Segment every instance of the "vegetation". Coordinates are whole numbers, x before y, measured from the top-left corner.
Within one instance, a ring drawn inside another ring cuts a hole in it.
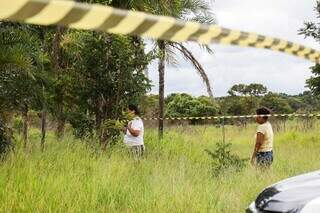
[[[187,94],[170,94],[166,99],[166,116],[169,117],[184,117],[187,115],[191,117],[200,116],[207,116],[216,115],[218,112],[218,106],[212,102],[210,98],[202,96],[202,97],[195,98]]]
[[[41,124],[42,135],[41,140],[42,150],[44,147],[48,123],[56,122],[56,137],[62,140],[66,125],[70,124],[78,137],[95,137],[103,148],[107,146],[113,136],[106,127],[105,123],[116,123],[116,121],[124,118],[122,112],[129,103],[139,103],[150,88],[150,83],[145,74],[148,65],[153,59],[158,58],[162,68],[159,70],[160,88],[158,116],[163,117],[164,113],[164,78],[165,60],[173,62],[175,51],[180,52],[186,59],[190,61],[204,80],[211,98],[212,96],[210,83],[203,68],[188,49],[182,43],[159,41],[154,43],[159,47],[146,54],[144,40],[135,36],[121,36],[98,32],[92,32],[68,29],[61,26],[51,27],[33,26],[8,22],[0,22],[0,83],[0,113],[2,121],[10,131],[15,114],[23,117],[24,146],[28,147],[29,112],[37,112],[41,118]],[[126,9],[140,10],[156,14],[173,16],[182,19],[191,19],[212,24],[213,20],[209,5],[204,1],[195,0],[181,1],[140,1],[84,0],[80,2],[105,4]],[[159,129],[164,129],[160,121]],[[12,137],[9,130],[8,137]],[[203,48],[210,51],[208,47]],[[49,122],[48,117],[52,118]]]
[[[24,123],[24,146],[28,145],[28,124],[30,111],[49,113],[57,122],[57,136],[61,137],[66,122],[72,125],[77,136],[97,135],[101,144],[105,145],[108,139],[102,136],[104,129],[102,124],[109,119],[117,120],[121,118],[123,109],[129,102],[138,101],[150,88],[149,80],[144,76],[144,71],[152,58],[152,53],[135,54],[137,50],[133,43],[132,38],[101,33],[65,30],[58,44],[60,50],[55,50],[57,31],[41,29],[42,37],[33,32],[39,28],[19,24],[1,23],[1,38],[7,38],[0,44],[11,52],[15,52],[15,55],[6,53],[1,56],[0,65],[0,95],[1,115],[7,115],[0,118],[8,127],[12,126],[13,116],[17,114],[22,115]],[[56,57],[61,58],[56,66]],[[45,126],[46,121],[45,117],[41,126]],[[59,51],[59,57],[54,54]],[[144,43],[140,48],[144,49]],[[42,134],[45,135],[45,129]]]
[[[319,23],[307,21],[304,27],[300,29],[299,33],[304,36],[313,38],[315,41],[320,42],[320,27]],[[318,63],[310,68],[313,75],[310,79],[307,80],[307,85],[315,95],[320,95],[320,66]],[[315,9],[317,16],[318,20],[320,17],[320,1],[316,1],[316,5]]]
[[[53,133],[48,132],[47,149],[42,153],[39,149],[39,139],[41,134],[39,130],[32,129],[30,133],[30,145],[27,153],[21,149],[21,137],[16,137],[19,143],[15,151],[0,167],[0,212],[139,212],[242,212],[263,188],[284,178],[310,171],[316,170],[320,168],[319,155],[320,147],[319,122],[312,128],[305,129],[300,119],[287,123],[286,131],[281,130],[276,132],[275,143],[275,160],[271,170],[267,174],[258,172],[247,163],[245,168],[241,171],[227,170],[218,177],[212,176],[212,158],[206,154],[205,149],[215,150],[221,138],[221,129],[213,126],[188,126],[176,127],[166,130],[162,143],[157,142],[157,129],[147,129],[145,138],[146,148],[146,155],[138,161],[134,161],[128,154],[122,143],[112,147],[109,152],[101,152],[99,148],[90,142],[86,143],[80,141],[67,134],[63,143],[57,143]],[[245,128],[226,126],[226,143],[232,143],[231,151],[242,158],[250,157],[254,143],[253,136],[255,129],[255,125],[250,125]]]
[[[236,171],[234,172],[239,172],[246,166],[245,162],[249,160],[249,158],[245,158],[241,159],[238,155],[234,154],[232,154],[230,149],[232,144],[230,143],[226,143],[220,142],[215,145],[217,146],[216,150],[212,151],[211,151],[207,149],[205,150],[212,159],[213,160],[212,165],[212,172],[214,176],[218,176],[225,173],[226,171],[231,170]]]
[[[252,84],[248,85],[240,84],[232,86],[229,92],[229,96],[215,98],[214,103],[210,98],[205,96],[195,97],[185,93],[177,94],[171,94],[166,97],[165,102],[166,109],[165,114],[166,117],[195,117],[225,115],[244,115],[255,114],[255,110],[260,106],[265,106],[271,109],[273,113],[314,113],[320,111],[320,100],[319,96],[314,96],[310,91],[306,91],[298,95],[289,95],[282,93],[278,93],[268,92],[267,88],[260,84]],[[146,117],[156,117],[158,106],[156,101],[158,97],[155,95],[148,95],[143,102],[143,110]],[[241,91],[244,88],[253,88],[255,87],[262,88],[262,92],[256,89]]]
[[[252,168],[246,160],[250,156],[254,143],[251,139],[255,132],[255,125],[247,119],[200,122],[191,121],[190,124],[203,124],[199,126],[181,124],[163,132],[163,123],[160,118],[158,131],[148,126],[145,132],[146,154],[139,160],[131,158],[122,142],[121,130],[128,116],[123,112],[129,103],[140,104],[144,117],[178,117],[252,114],[259,105],[267,106],[275,113],[307,113],[320,112],[320,64],[311,67],[313,75],[306,83],[310,90],[294,96],[270,92],[263,84],[238,84],[231,87],[227,96],[214,98],[206,72],[194,56],[181,42],[155,41],[156,48],[146,53],[144,40],[137,37],[69,29],[59,26],[44,27],[0,21],[0,189],[0,212],[230,212],[242,212],[265,186],[287,177],[319,168],[318,154],[320,150],[319,119],[304,118],[271,119],[276,134],[275,143],[275,163],[267,175]],[[206,0],[149,1],[143,0],[80,0],[79,2],[107,4],[112,6],[210,23],[215,21]],[[175,64],[175,53],[180,54],[189,61],[203,80],[209,96],[194,97],[188,94],[171,94],[164,98],[164,79],[166,62]],[[159,95],[147,95],[151,87],[151,83],[145,74],[148,64],[155,59],[159,61]],[[309,22],[300,32],[304,35],[320,41],[318,24]],[[320,3],[317,2],[316,12],[320,13]],[[204,50],[212,52],[208,47],[203,46]],[[162,139],[159,144],[157,132]]]

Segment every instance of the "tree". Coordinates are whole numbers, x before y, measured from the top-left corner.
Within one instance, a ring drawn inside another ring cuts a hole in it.
[[[312,92],[314,94],[318,96],[320,96],[320,64],[316,64],[316,65],[311,67],[311,71],[313,75],[313,76],[308,79],[307,80],[306,82],[308,87]]]
[[[203,80],[206,86],[209,96],[213,98],[213,94],[212,92],[210,83],[205,71],[201,65],[196,59],[192,53],[182,43],[159,40],[157,41],[158,53],[159,65],[158,63],[159,81],[159,127],[158,127],[160,140],[163,136],[163,129],[164,107],[164,89],[165,61],[169,62],[174,60],[174,56],[175,50],[182,54],[183,57],[192,64],[197,72]],[[214,23],[210,9],[209,5],[203,0],[174,0],[172,1],[167,1],[153,2],[147,6],[152,13],[161,15],[172,16],[179,19],[186,19],[200,22],[210,24]],[[209,53],[213,53],[208,47],[204,46]]]
[[[202,97],[195,98],[190,95],[183,93],[181,94],[176,94],[172,96],[168,96],[169,100],[167,103],[166,116],[171,117],[193,117],[212,116],[216,115],[218,112],[218,106],[214,104],[213,103],[209,98],[201,96]]]
[[[37,78],[36,78],[38,69],[42,55],[36,38],[33,34],[30,27],[26,25],[15,24],[11,23],[1,23],[1,32],[3,40],[0,41],[1,50],[6,50],[4,51],[0,51],[0,91],[1,109],[5,109],[7,115],[7,119],[3,119],[11,127],[11,120],[14,112],[21,112],[23,119],[23,133],[24,147],[26,147],[28,142],[28,114],[31,105],[34,105],[39,97],[37,86]],[[9,132],[8,137],[11,137]]]
[[[255,83],[253,83],[249,84],[246,88],[246,94],[250,95],[248,96],[253,96],[257,97],[258,96],[262,96],[266,94],[267,93],[267,89],[264,85]]]
[[[261,105],[267,107],[272,110],[273,113],[292,113],[293,111],[288,102],[285,98],[280,95],[275,93],[269,92],[268,94],[263,97],[261,101]]]
[[[311,91],[306,91],[296,96],[295,96],[302,104],[296,110],[296,111],[305,112],[311,112],[320,111],[320,96],[314,96]],[[290,105],[290,102],[289,103]]]
[[[235,84],[237,85],[233,85],[228,91],[228,94],[232,96],[242,96],[246,95],[246,87],[248,87],[244,84]]]
[[[304,23],[304,27],[299,30],[299,34],[304,35],[306,37],[311,37],[317,41],[320,42],[320,31],[319,33],[320,24],[318,23],[308,21]],[[319,18],[320,12],[320,1],[318,0],[317,0],[315,9],[317,17]]]
[[[320,24],[318,21],[317,23],[313,22],[305,22],[304,27],[299,30],[299,34],[303,35],[306,37],[310,37],[314,39],[318,42],[320,42]],[[320,95],[320,66],[319,64],[315,64],[317,65],[311,67],[311,71],[313,75],[311,78],[306,81],[307,85],[313,93],[315,95]],[[316,9],[317,18],[319,18],[320,16],[320,1],[317,1],[316,4],[315,11]]]
[[[242,84],[238,84],[234,85],[229,89],[228,94],[232,96],[261,96],[266,94],[267,93],[267,89],[264,85],[255,83],[252,83],[248,85]]]
[[[234,96],[228,96],[221,99],[220,99],[219,103],[221,111],[221,114],[226,115],[243,115],[250,114],[248,111],[248,107],[246,106],[244,97]],[[250,109],[251,112],[254,109]]]
[[[137,58],[131,37],[115,35],[97,32],[69,31],[65,36],[63,43],[63,47],[66,54],[65,56],[69,64],[68,74],[63,81],[65,85],[65,97],[67,119],[75,129],[78,136],[90,135],[94,128],[101,145],[105,147],[112,136],[105,127],[110,120],[117,120],[122,118],[122,110],[131,102],[136,102],[141,99],[150,88],[149,81],[144,75],[144,71],[151,59],[151,55],[145,54],[141,55]]]
[[[264,85],[255,83],[252,83],[248,85],[244,84],[237,84],[232,86],[228,91],[229,97],[227,97],[223,104],[226,107],[220,107],[225,110],[224,111],[225,113],[230,114],[234,114],[238,115],[243,114],[248,114],[255,113],[256,108],[260,105],[260,103],[261,97],[265,95],[267,91],[267,89]]]

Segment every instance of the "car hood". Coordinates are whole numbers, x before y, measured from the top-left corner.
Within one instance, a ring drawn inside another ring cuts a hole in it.
[[[310,201],[315,199],[320,196],[320,170],[313,172],[289,178],[272,185],[263,190],[258,196],[255,202],[256,208],[261,211],[288,212],[297,212],[303,208]]]

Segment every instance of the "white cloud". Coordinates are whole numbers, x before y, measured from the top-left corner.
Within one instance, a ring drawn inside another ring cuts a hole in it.
[[[270,91],[281,92],[285,92],[289,94],[296,94],[305,90],[305,80],[310,77],[310,72],[309,68],[313,63],[291,56],[266,50],[217,45],[211,46],[215,53],[214,55],[210,55],[193,44],[188,44],[188,46],[206,70],[212,84],[214,95],[219,96],[226,95],[227,91],[232,85],[240,83],[250,83],[255,82],[262,83],[268,87]],[[230,28],[259,33],[271,36],[278,37],[300,43],[315,48],[319,48],[319,45],[311,39],[306,39],[302,36],[297,34],[298,29],[302,27],[305,21],[315,20],[316,15],[314,9],[316,4],[316,0],[237,0],[216,0],[212,5],[212,9],[218,18],[219,25]],[[166,73],[165,82],[166,80],[166,94],[174,92],[186,92],[195,95],[201,95],[206,94],[206,90],[200,78],[193,69],[193,67],[179,58],[180,64],[178,67],[168,67]],[[153,93],[157,93],[158,87],[158,83],[157,63],[152,63],[149,68],[150,77],[154,83]]]

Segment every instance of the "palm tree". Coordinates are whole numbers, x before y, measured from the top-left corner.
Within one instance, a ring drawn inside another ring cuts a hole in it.
[[[11,125],[14,111],[19,107],[21,107],[24,122],[23,128],[23,132],[24,146],[26,146],[28,139],[28,102],[27,98],[21,98],[20,102],[16,99],[17,97],[13,95],[13,91],[17,90],[19,89],[4,86],[13,84],[17,87],[23,83],[15,82],[7,82],[19,75],[34,78],[32,71],[34,67],[32,57],[30,53],[30,46],[26,44],[28,44],[29,39],[33,40],[29,33],[28,35],[26,28],[23,26],[18,26],[18,24],[6,23],[0,23],[1,34],[0,39],[0,71],[2,83],[0,87],[1,87],[0,100],[0,115],[2,115],[2,120],[7,128],[6,128],[8,144],[11,144]],[[19,106],[15,106],[14,103],[16,103],[19,102]]]
[[[206,86],[208,94],[213,100],[213,95],[210,84],[209,79],[206,73],[201,65],[189,49],[181,43],[177,42],[165,41],[159,40],[161,41],[157,41],[159,62],[158,66],[159,78],[159,123],[158,127],[160,140],[163,136],[163,129],[164,107],[164,85],[165,65],[165,61],[171,61],[174,57],[174,52],[177,51],[182,54],[184,58],[188,61],[192,63],[197,72],[203,80]],[[151,2],[148,6],[148,8],[152,8],[152,12],[155,14],[170,16],[180,19],[184,19],[196,21],[203,23],[210,24],[214,23],[214,19],[209,6],[204,0],[174,0],[170,1],[164,0],[160,1],[156,0]],[[212,53],[211,49],[206,46],[202,46],[210,53]]]
[[[0,76],[2,81],[0,83],[0,111],[3,110],[2,115],[7,115],[2,118],[10,129],[10,128],[14,112],[21,112],[23,119],[23,135],[24,145],[26,148],[28,141],[28,115],[31,104],[36,105],[43,105],[44,101],[44,93],[38,88],[42,86],[43,78],[43,65],[47,58],[41,47],[41,44],[38,33],[43,30],[41,27],[31,26],[5,22],[0,24],[1,28],[0,33]],[[45,142],[43,137],[41,145]]]

